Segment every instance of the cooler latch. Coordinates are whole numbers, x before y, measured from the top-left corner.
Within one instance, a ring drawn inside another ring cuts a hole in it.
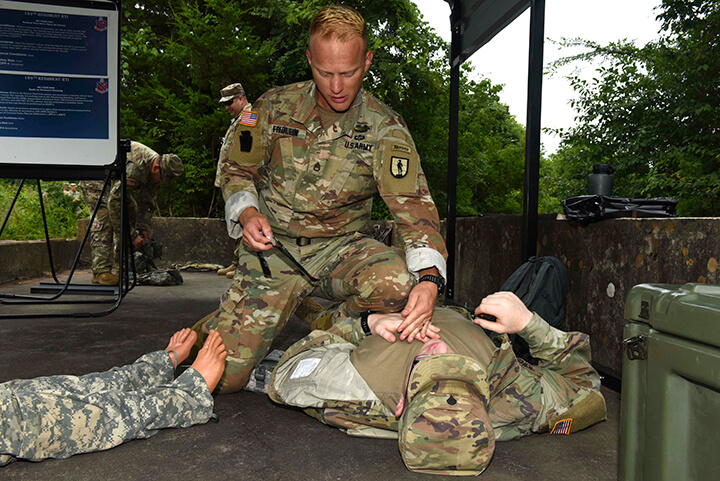
[[[623,340],[623,344],[628,358],[630,360],[647,360],[647,339],[644,335],[639,335]]]

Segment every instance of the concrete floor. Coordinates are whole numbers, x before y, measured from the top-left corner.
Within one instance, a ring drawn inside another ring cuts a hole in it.
[[[215,409],[221,421],[184,429],[166,429],[150,439],[133,441],[107,451],[74,456],[66,460],[48,460],[38,463],[19,461],[0,469],[0,479],[25,480],[126,480],[149,479],[193,480],[285,480],[289,479],[330,480],[346,479],[365,480],[458,479],[450,476],[429,476],[410,472],[403,465],[395,441],[354,438],[318,422],[298,410],[275,405],[265,395],[241,392],[217,397]],[[132,362],[143,353],[164,348],[171,333],[189,325],[218,306],[218,300],[230,281],[213,273],[183,271],[184,285],[169,287],[140,286],[131,291],[114,312],[103,317],[42,317],[35,319],[0,319],[0,381],[54,374],[82,374]],[[492,463],[482,475],[482,479],[501,481],[540,481],[549,480],[600,481],[617,479],[620,399],[616,392],[603,388],[608,408],[608,420],[585,431],[568,436],[537,435],[506,443],[498,443]],[[35,312],[83,312],[104,310],[108,306],[55,304],[48,306],[0,305],[0,315]],[[306,324],[294,317],[274,346],[283,349],[307,332]],[[0,286],[2,293],[30,294],[30,286],[38,285],[39,279],[18,284]],[[72,283],[89,283],[89,273],[78,272]],[[79,298],[65,295],[61,299]]]

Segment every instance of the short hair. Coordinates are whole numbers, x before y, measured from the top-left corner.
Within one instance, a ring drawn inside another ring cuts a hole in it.
[[[334,38],[345,42],[354,36],[360,36],[364,41],[367,50],[369,39],[367,25],[363,17],[358,11],[351,7],[343,5],[331,5],[323,8],[316,14],[311,23],[309,37],[309,39],[316,35],[324,39]]]

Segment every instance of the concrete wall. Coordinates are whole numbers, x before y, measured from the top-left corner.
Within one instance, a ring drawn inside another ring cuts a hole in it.
[[[689,282],[718,284],[717,266],[720,255],[720,222],[714,218],[626,219],[611,220],[580,227],[564,220],[557,220],[555,215],[542,215],[539,222],[537,254],[556,256],[568,266],[571,284],[567,308],[567,329],[580,330],[591,335],[594,361],[608,368],[620,371],[624,301],[630,287],[642,283],[660,283],[681,284]],[[457,219],[457,232],[455,300],[470,306],[476,306],[484,296],[495,291],[520,264],[521,246],[521,216],[501,216]],[[195,262],[227,265],[232,258],[233,242],[227,236],[225,224],[221,219],[155,218],[154,236],[165,248],[160,266]],[[45,243],[40,241],[26,242],[1,241],[0,246],[0,282],[43,275],[49,270]],[[58,269],[67,269],[71,264],[79,244],[77,240],[56,239],[52,241],[54,261]],[[82,267],[88,267],[89,249],[84,248]],[[80,223],[78,238],[82,237],[86,223]]]

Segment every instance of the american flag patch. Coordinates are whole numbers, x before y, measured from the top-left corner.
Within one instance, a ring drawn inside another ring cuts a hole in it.
[[[572,419],[567,419],[556,422],[550,433],[552,434],[561,434],[566,435],[570,434],[570,431],[572,423]]]
[[[126,178],[126,185],[131,186],[135,186],[136,184],[136,180],[131,178]]]
[[[258,113],[255,111],[244,111],[241,113],[241,117],[239,121],[240,124],[252,127],[256,125],[258,118]]]

